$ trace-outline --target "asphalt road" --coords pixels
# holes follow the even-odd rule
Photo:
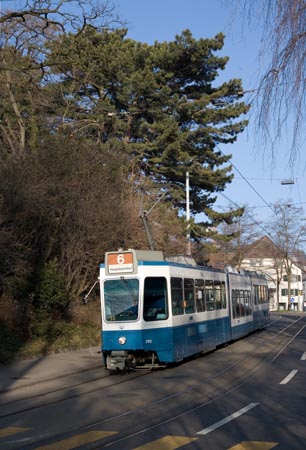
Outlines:
[[[0,448],[7,450],[68,450],[72,449],[153,450],[191,449],[220,450],[301,450],[306,448],[306,413],[305,408],[306,392],[304,386],[306,370],[306,316],[292,313],[272,314],[271,325],[266,329],[211,353],[169,369],[125,375],[110,376],[99,366],[88,370],[0,394]]]

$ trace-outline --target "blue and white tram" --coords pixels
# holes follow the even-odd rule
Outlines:
[[[269,320],[269,307],[267,282],[264,277],[253,272],[239,272],[217,270],[202,266],[197,266],[192,259],[178,258],[165,259],[162,252],[127,250],[128,251],[108,252],[105,256],[105,263],[100,265],[100,280],[102,323],[102,349],[107,369],[111,371],[159,367],[176,362],[200,353],[212,350],[218,346],[242,337],[265,326]]]

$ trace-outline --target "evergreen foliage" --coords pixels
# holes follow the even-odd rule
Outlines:
[[[217,146],[222,143],[233,143],[248,123],[240,118],[250,108],[240,100],[242,90],[241,81],[236,78],[217,87],[216,80],[220,71],[224,69],[228,58],[215,56],[215,52],[222,49],[224,37],[221,33],[212,39],[194,39],[190,31],[186,30],[172,42],[158,43],[150,46],[125,38],[125,30],[107,31],[98,33],[90,27],[76,43],[74,35],[63,36],[60,47],[56,44],[52,46],[49,62],[56,77],[62,80],[54,84],[64,93],[62,106],[65,113],[61,126],[75,135],[88,137],[109,144],[111,149],[115,140],[119,141],[126,155],[126,175],[138,186],[145,180],[159,185],[161,190],[169,192],[168,201],[181,201],[184,197],[185,174],[188,169],[191,177],[191,203],[193,213],[207,212],[207,224],[213,225],[229,218],[228,214],[216,214],[211,210],[216,198],[212,194],[223,190],[232,179],[230,157],[223,154]],[[241,211],[230,211],[231,216],[240,215]]]

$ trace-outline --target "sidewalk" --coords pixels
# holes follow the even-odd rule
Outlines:
[[[32,385],[38,382],[51,380],[62,376],[69,375],[99,367],[103,369],[101,349],[99,346],[76,351],[64,352],[36,359],[26,360],[21,361],[6,365],[0,364],[0,393],[4,391]]]

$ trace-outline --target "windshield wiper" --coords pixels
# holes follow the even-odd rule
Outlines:
[[[138,299],[135,295],[127,280],[122,276],[120,278],[123,282],[127,288],[131,295],[133,300],[133,306],[136,306],[137,302],[138,304]]]

